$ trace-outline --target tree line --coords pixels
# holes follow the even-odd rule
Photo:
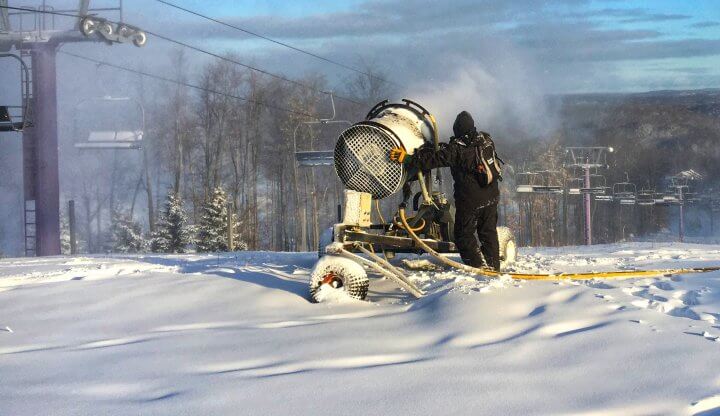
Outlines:
[[[365,71],[373,76],[360,75],[330,82],[320,74],[310,73],[290,84],[222,61],[207,63],[194,72],[192,64],[180,50],[170,55],[168,74],[180,81],[202,85],[202,92],[177,85],[157,85],[141,78],[133,79],[129,86],[146,108],[147,123],[141,151],[82,152],[66,147],[63,174],[63,200],[76,200],[78,233],[83,252],[117,251],[118,235],[140,235],[146,242],[132,247],[168,251],[155,240],[167,231],[168,203],[187,213],[188,237],[184,246],[202,250],[223,250],[224,246],[201,247],[210,234],[200,234],[201,224],[218,190],[226,194],[225,213],[235,219],[237,246],[254,250],[315,251],[322,231],[337,220],[337,205],[342,202],[342,186],[331,167],[301,168],[295,163],[294,150],[331,150],[344,124],[305,124],[331,115],[332,109],[327,91],[331,90],[357,103],[335,98],[337,120],[359,121],[374,104],[397,93],[370,64]],[[695,103],[673,103],[663,96],[655,102],[648,99],[593,101],[571,97],[561,106],[559,127],[548,137],[502,137],[498,139],[500,155],[508,162],[499,211],[502,224],[510,226],[521,244],[558,246],[583,243],[583,209],[580,197],[561,198],[556,195],[523,195],[515,193],[515,174],[524,170],[558,171],[559,182],[573,180],[573,172],[563,168],[565,146],[594,145],[615,147],[609,169],[603,172],[609,187],[628,178],[639,188],[662,190],[664,176],[694,167],[706,174],[708,184],[717,174],[718,118]],[[650,236],[674,228],[678,217],[673,207],[621,206],[593,202],[595,242],[613,242]],[[688,209],[688,232],[699,234],[716,215],[698,206]],[[385,218],[391,218],[400,197],[395,195],[380,202]],[[452,197],[452,182],[447,171],[441,189]],[[218,230],[216,242],[227,237]],[[231,97],[247,97],[245,102]]]
[[[361,119],[370,107],[391,93],[391,87],[380,79],[382,75],[368,65],[365,75],[341,79],[332,85],[323,75],[308,74],[291,83],[268,77],[224,61],[207,62],[196,74],[191,73],[192,64],[181,50],[171,53],[169,64],[174,79],[199,85],[203,90],[192,90],[179,85],[155,85],[141,78],[134,79],[129,86],[145,108],[147,120],[141,150],[81,151],[66,145],[63,160],[70,161],[63,171],[63,200],[76,200],[77,234],[83,252],[123,251],[126,244],[117,245],[118,233],[129,236],[128,230],[137,229],[146,241],[142,248],[162,250],[153,242],[167,217],[167,203],[175,203],[187,212],[187,225],[195,227],[188,243],[197,243],[198,250],[209,236],[199,231],[208,206],[218,191],[227,195],[226,210],[236,219],[238,246],[254,250],[315,250],[322,230],[335,221],[337,206],[342,200],[342,186],[331,167],[300,168],[295,164],[294,150],[331,150],[338,135],[346,126],[334,124],[322,125],[304,123],[331,116],[332,110],[329,91],[350,99],[335,99],[336,118],[353,122]],[[247,97],[243,101],[232,97]]]

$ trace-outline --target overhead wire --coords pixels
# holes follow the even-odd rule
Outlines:
[[[328,95],[332,94],[335,98],[352,103],[359,106],[364,106],[364,104],[354,99],[319,89],[304,83],[246,64],[239,61],[189,44],[157,33],[153,31],[142,29],[146,34],[151,35],[163,40],[224,61],[255,71],[294,85],[319,93]],[[83,18],[86,16],[48,10],[40,10],[28,8],[8,6],[0,5],[0,8],[11,10],[54,15],[77,18]],[[120,23],[108,19],[104,19],[108,22],[116,24]]]
[[[286,82],[323,94],[330,94],[329,92],[320,90],[301,82],[257,68],[228,57],[202,49],[184,42],[176,40],[152,31],[144,30],[145,33],[174,44],[208,55],[227,62],[235,64]],[[333,94],[335,98],[339,99],[358,105],[364,105],[363,103],[341,95]]]
[[[316,116],[305,112],[293,110],[253,99],[203,87],[197,85],[151,73],[141,70],[135,69],[120,65],[111,63],[65,51],[58,51],[58,53],[66,55],[97,64],[141,75],[150,78],[206,92],[263,106],[264,107],[288,113],[312,118],[316,120]]]
[[[318,59],[371,78],[391,84],[398,85],[394,82],[365,71],[361,70],[349,65],[297,47],[244,28],[209,16],[187,8],[178,5],[165,0],[156,0],[157,2],[219,24],[262,39]]]
[[[32,13],[38,13],[55,15],[69,17],[79,18],[84,17],[79,15],[62,12],[55,11],[51,10],[44,10],[46,9],[41,10],[23,7],[17,7],[4,5],[0,5],[0,8],[9,10],[29,12]]]

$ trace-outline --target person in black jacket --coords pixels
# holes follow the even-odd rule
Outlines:
[[[477,131],[472,117],[466,110],[457,115],[453,128],[454,135],[447,144],[443,143],[437,152],[433,146],[424,146],[415,151],[414,155],[407,155],[403,148],[395,148],[390,151],[390,159],[406,165],[409,169],[426,170],[443,167],[450,167],[454,182],[454,196],[456,208],[454,231],[455,244],[465,264],[475,267],[483,267],[483,255],[487,267],[498,271],[500,267],[499,245],[497,231],[497,206],[499,199],[500,168],[493,140],[488,133]]]

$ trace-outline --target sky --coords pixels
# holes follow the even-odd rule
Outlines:
[[[393,81],[410,85],[442,81],[458,67],[476,65],[492,76],[502,76],[510,65],[521,66],[525,77],[542,84],[544,91],[551,93],[596,92],[621,92],[666,89],[710,88],[720,86],[720,4],[714,0],[670,1],[511,0],[501,1],[360,0],[338,1],[175,1],[183,6],[331,58],[354,65],[371,65],[386,73]],[[343,70],[242,33],[169,8],[157,2],[129,0],[125,2],[126,20],[139,22],[160,32],[201,44],[216,51],[233,50],[270,70],[280,70],[287,73],[309,71],[318,68],[331,76],[343,76]]]
[[[406,90],[413,90],[461,76],[463,70],[476,71],[493,78],[504,78],[509,73],[518,78],[511,81],[517,85],[533,85],[545,93],[612,92],[631,92],[666,89],[720,88],[720,3],[715,0],[662,0],[644,1],[622,0],[344,0],[294,0],[290,1],[270,0],[170,0],[184,7],[356,67],[370,67],[383,73]],[[295,76],[320,71],[339,83],[354,73],[288,49],[172,8],[155,0],[124,0],[124,21],[218,53],[235,52],[245,61],[269,71]],[[152,36],[144,51],[127,51],[122,47],[107,48],[103,45],[69,45],[67,49],[98,58],[129,55],[138,65],[153,67],[174,46]],[[76,0],[47,0],[57,9],[74,8]],[[92,0],[91,5],[103,7],[118,3],[110,0]],[[190,51],[190,61],[207,62],[206,56]],[[115,19],[118,15],[104,10],[100,15]],[[18,6],[27,4],[10,0],[10,5]]]

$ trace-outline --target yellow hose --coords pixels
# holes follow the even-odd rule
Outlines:
[[[426,223],[424,219],[421,218],[421,225],[420,225],[416,228],[409,228],[414,232],[416,232],[421,230],[424,228],[425,228]],[[408,225],[395,223],[395,225],[399,227],[401,229],[407,229],[407,227],[410,227],[408,223]]]
[[[433,130],[433,135],[435,150],[439,150],[439,138],[438,125],[435,118],[432,114],[427,114],[427,116],[431,122]]]
[[[435,251],[422,241],[408,225],[404,209],[400,207],[399,211],[400,219],[413,240],[426,252],[448,266],[479,275],[490,277],[498,277],[503,275],[507,275],[514,279],[521,280],[579,280],[602,279],[624,279],[657,276],[664,276],[682,274],[710,272],[720,270],[720,267],[693,268],[677,269],[655,270],[640,270],[632,271],[628,270],[618,271],[550,274],[506,273],[497,272],[489,269],[477,268],[460,263],[443,256]]]
[[[381,212],[380,206],[379,199],[375,199],[375,205],[376,211],[381,222],[383,225],[385,222],[385,220]]]

